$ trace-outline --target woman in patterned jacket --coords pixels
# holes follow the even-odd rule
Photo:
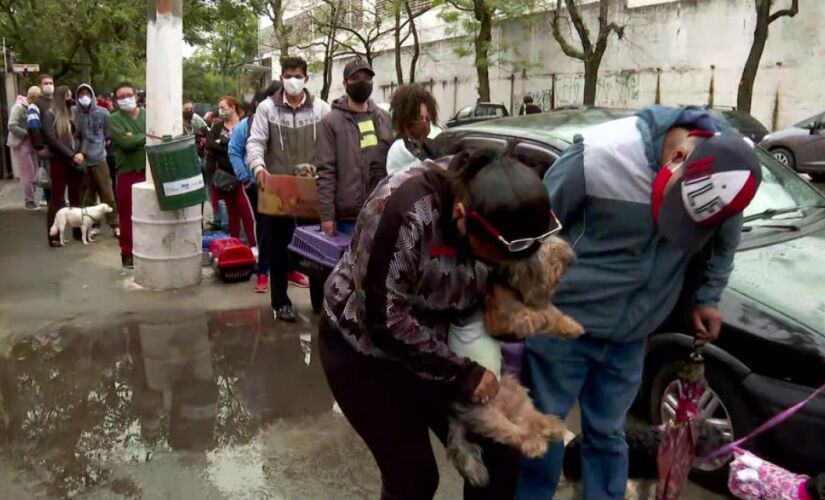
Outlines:
[[[483,301],[491,268],[501,263],[529,257],[551,233],[551,203],[540,179],[528,167],[488,151],[443,158],[437,162],[428,160],[386,178],[376,187],[359,215],[351,245],[327,282],[320,332],[321,357],[330,387],[343,413],[369,447],[380,468],[383,483],[382,498],[424,499],[433,497],[438,485],[438,472],[429,437],[430,429],[444,442],[449,404],[458,399],[484,405],[498,393],[497,377],[475,362],[452,353],[446,342],[447,326],[475,312]],[[508,499],[514,495],[521,454],[516,450],[478,437],[491,480],[486,488],[465,487],[465,498]]]

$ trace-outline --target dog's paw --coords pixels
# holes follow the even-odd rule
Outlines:
[[[555,415],[544,415],[540,424],[540,431],[539,431],[543,438],[549,441],[554,441],[563,442],[566,431],[566,427],[563,421]]]
[[[556,323],[556,334],[563,338],[575,338],[584,334],[585,332],[584,328],[577,322],[568,316],[561,316]]]
[[[460,450],[452,448],[448,448],[448,453],[449,457],[462,477],[474,487],[483,487],[487,485],[489,481],[489,473],[482,459],[482,448],[478,445],[467,442]]]
[[[530,436],[522,441],[520,448],[523,455],[530,458],[538,458],[542,456],[547,452],[548,444],[547,440],[542,436]]]

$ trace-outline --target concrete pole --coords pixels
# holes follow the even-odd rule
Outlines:
[[[201,262],[202,218],[200,206],[173,211],[160,211],[150,169],[147,161],[146,182],[133,186],[134,280],[138,285],[155,290],[166,290],[199,284],[201,280]],[[168,135],[176,136],[182,134],[182,51],[183,47],[182,0],[148,0],[146,99],[147,134],[157,137]],[[147,137],[147,145],[158,143],[158,139]]]

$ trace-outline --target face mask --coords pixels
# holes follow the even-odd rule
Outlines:
[[[288,96],[295,97],[299,95],[303,92],[305,84],[305,80],[302,78],[292,77],[294,78],[287,78],[283,80],[284,89]]]
[[[192,120],[194,113],[193,111],[184,111],[183,114],[183,118],[186,120]]]
[[[230,110],[219,109],[219,110],[218,114],[221,119],[225,120],[229,117],[231,113]]]
[[[659,213],[664,199],[667,186],[673,174],[672,170],[669,167],[669,165],[665,165],[656,175],[652,184],[651,207],[652,215],[655,221],[658,225]]]
[[[47,97],[51,97],[53,95],[54,89],[54,85],[52,84],[46,84],[42,86],[42,94]]]
[[[129,97],[127,98],[123,98],[118,100],[118,106],[122,111],[126,111],[128,112],[134,110],[136,107],[136,101],[135,97]]]
[[[372,82],[360,81],[353,83],[348,83],[346,86],[346,92],[352,100],[358,103],[363,103],[367,101],[372,93],[373,87]]]
[[[430,132],[430,125],[427,121],[419,119],[414,122],[409,128],[409,133],[413,139],[420,140],[426,139]]]
[[[89,96],[84,96],[86,95],[82,96],[78,99],[79,104],[84,107],[89,107],[92,101],[91,97]]]
[[[70,99],[66,99],[65,103],[67,108],[70,108],[76,105],[74,99],[68,98]]]

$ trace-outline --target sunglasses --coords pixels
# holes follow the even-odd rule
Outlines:
[[[534,243],[542,243],[562,230],[562,225],[555,213],[551,210],[552,221],[555,225],[550,231],[537,237],[529,238],[524,238],[511,241],[506,240],[496,228],[490,223],[479,213],[473,210],[467,212],[467,216],[477,220],[485,229],[492,236],[499,242],[504,245],[507,250],[512,253],[517,253],[529,249]]]

